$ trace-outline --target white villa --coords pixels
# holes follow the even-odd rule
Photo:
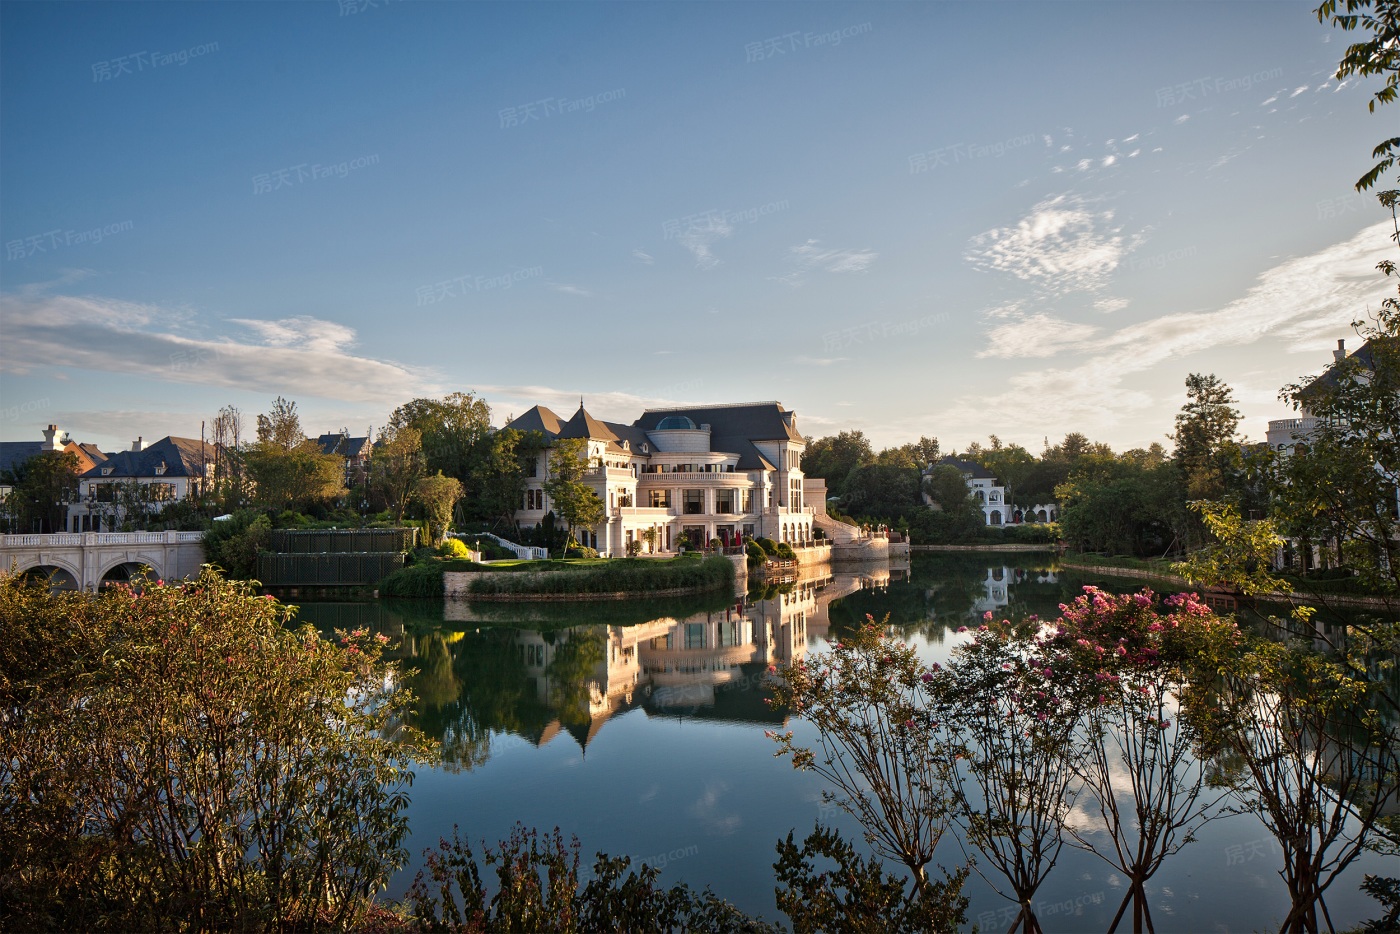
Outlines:
[[[983,512],[986,526],[1000,526],[1010,521],[1010,515],[1006,498],[1005,486],[998,484],[995,474],[975,462],[951,457],[944,457],[939,463],[956,467],[963,475],[964,479]],[[925,502],[931,502],[926,495]]]
[[[216,446],[197,439],[168,436],[151,444],[138,437],[130,450],[114,453],[79,476],[79,502],[68,506],[68,521],[72,532],[115,531],[124,519],[117,489],[121,485],[138,484],[143,498],[155,508],[198,495],[213,476],[216,459]]]
[[[773,402],[646,410],[631,426],[602,421],[587,413],[581,402],[578,411],[566,421],[544,406],[535,406],[508,424],[511,429],[541,432],[550,444],[561,439],[586,439],[591,471],[584,477],[605,506],[605,520],[595,528],[574,530],[577,538],[605,555],[623,556],[634,541],[645,551],[672,552],[685,540],[738,544],[745,537],[766,537],[796,546],[812,544],[817,513],[825,519],[825,481],[805,479],[800,462],[807,443],[797,429],[796,414]],[[544,488],[551,453],[547,449],[537,461],[516,519],[523,526],[539,525],[553,506]]]

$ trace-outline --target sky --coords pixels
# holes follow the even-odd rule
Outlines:
[[[1385,211],[1352,188],[1376,143],[1400,126],[1400,106],[1367,112],[1381,79],[1334,79],[1346,36],[1316,22],[1312,2],[762,3],[464,3],[376,0],[269,3],[7,2],[0,16],[0,440],[38,440],[49,422],[110,451],[169,434],[196,438],[222,405],[237,405],[249,423],[279,395],[295,400],[308,433],[377,428],[406,400],[468,390],[488,400],[497,426],[535,404],[630,423],[645,407],[780,400],[809,438],[859,428],[879,447],[936,435],[948,451],[994,435],[1037,452],[1074,430],[1121,450],[1167,440],[1190,372],[1213,372],[1235,390],[1248,438],[1262,440],[1268,419],[1290,417],[1278,389],[1327,365],[1338,338],[1359,344],[1349,324],[1389,294],[1375,263],[1393,253]]]

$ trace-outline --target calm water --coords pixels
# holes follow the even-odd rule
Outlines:
[[[909,569],[861,574],[823,570],[781,592],[642,605],[549,607],[444,603],[303,604],[301,616],[323,627],[367,625],[401,640],[398,656],[419,671],[420,727],[443,741],[443,764],[420,770],[412,791],[410,852],[418,855],[457,825],[474,844],[505,838],[515,822],[578,836],[586,865],[598,849],[663,867],[662,880],[710,888],[748,912],[778,920],[772,877],[774,843],[795,829],[801,838],[819,819],[859,841],[855,821],[821,806],[822,780],[775,757],[763,730],[785,725],[763,702],[765,668],[816,652],[871,614],[897,627],[927,662],[944,661],[963,638],[954,630],[987,612],[1053,615],[1088,582],[1113,590],[1135,589],[1130,582],[1055,571],[1047,556],[919,556]],[[1194,844],[1166,862],[1151,886],[1154,924],[1159,931],[1246,931],[1276,929],[1286,909],[1275,844],[1257,820],[1240,815],[1207,826]],[[1098,857],[1067,847],[1039,895],[1038,913],[1046,931],[1103,931],[1122,900],[1123,881]],[[1339,930],[1372,916],[1376,904],[1355,889],[1364,872],[1395,873],[1385,860],[1366,855],[1329,891],[1328,906]],[[975,875],[968,881],[969,921],[1004,931],[1014,910]],[[402,896],[421,864],[417,858],[391,884],[391,896]],[[940,851],[951,864],[962,861],[957,840],[946,838]],[[811,738],[810,726],[791,720],[798,739]]]

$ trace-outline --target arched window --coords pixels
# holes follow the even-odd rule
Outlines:
[[[989,524],[994,525],[1002,525],[1002,515],[1000,510],[992,510],[989,519]]]

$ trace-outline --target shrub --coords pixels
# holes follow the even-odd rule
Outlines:
[[[642,542],[635,540],[628,543],[626,550],[629,557],[636,557],[640,554],[642,547]]]
[[[393,572],[380,581],[378,588],[382,597],[430,598],[441,598],[444,594],[444,562],[435,558],[421,560]]]
[[[595,559],[599,557],[598,551],[590,547],[576,545],[567,549],[565,557],[572,558],[578,558]]]
[[[760,566],[766,562],[768,555],[763,548],[757,541],[749,540],[745,546],[748,567],[752,568]]]
[[[270,546],[272,523],[267,516],[254,510],[241,510],[230,519],[214,523],[204,536],[202,542],[206,562],[221,569],[228,579],[250,580],[256,572],[257,558],[260,552],[268,550]]]
[[[437,556],[445,558],[467,558],[470,553],[469,549],[461,540],[453,538],[448,538],[443,540],[437,549]]]
[[[8,645],[0,654],[0,709],[7,711],[0,751],[5,770],[0,822],[0,926],[9,930],[279,930],[354,929],[368,915],[370,900],[403,861],[410,756],[426,749],[386,739],[392,726],[405,739],[417,735],[400,724],[409,700],[380,659],[381,641],[362,629],[329,643],[308,626],[289,628],[292,610],[206,569],[195,582],[120,586],[98,594],[52,593],[0,574],[0,624]]]
[[[772,556],[777,555],[777,544],[772,539],[765,537],[761,537],[755,540],[767,555]]]
[[[781,560],[796,560],[796,555],[792,547],[787,543],[778,543],[774,551],[775,556]]]
[[[484,576],[471,582],[470,591],[474,594],[556,594],[636,592],[677,589],[716,589],[733,585],[735,574],[733,565],[727,558],[717,556],[706,559],[659,561],[638,558],[617,560],[596,566],[538,573]]]

